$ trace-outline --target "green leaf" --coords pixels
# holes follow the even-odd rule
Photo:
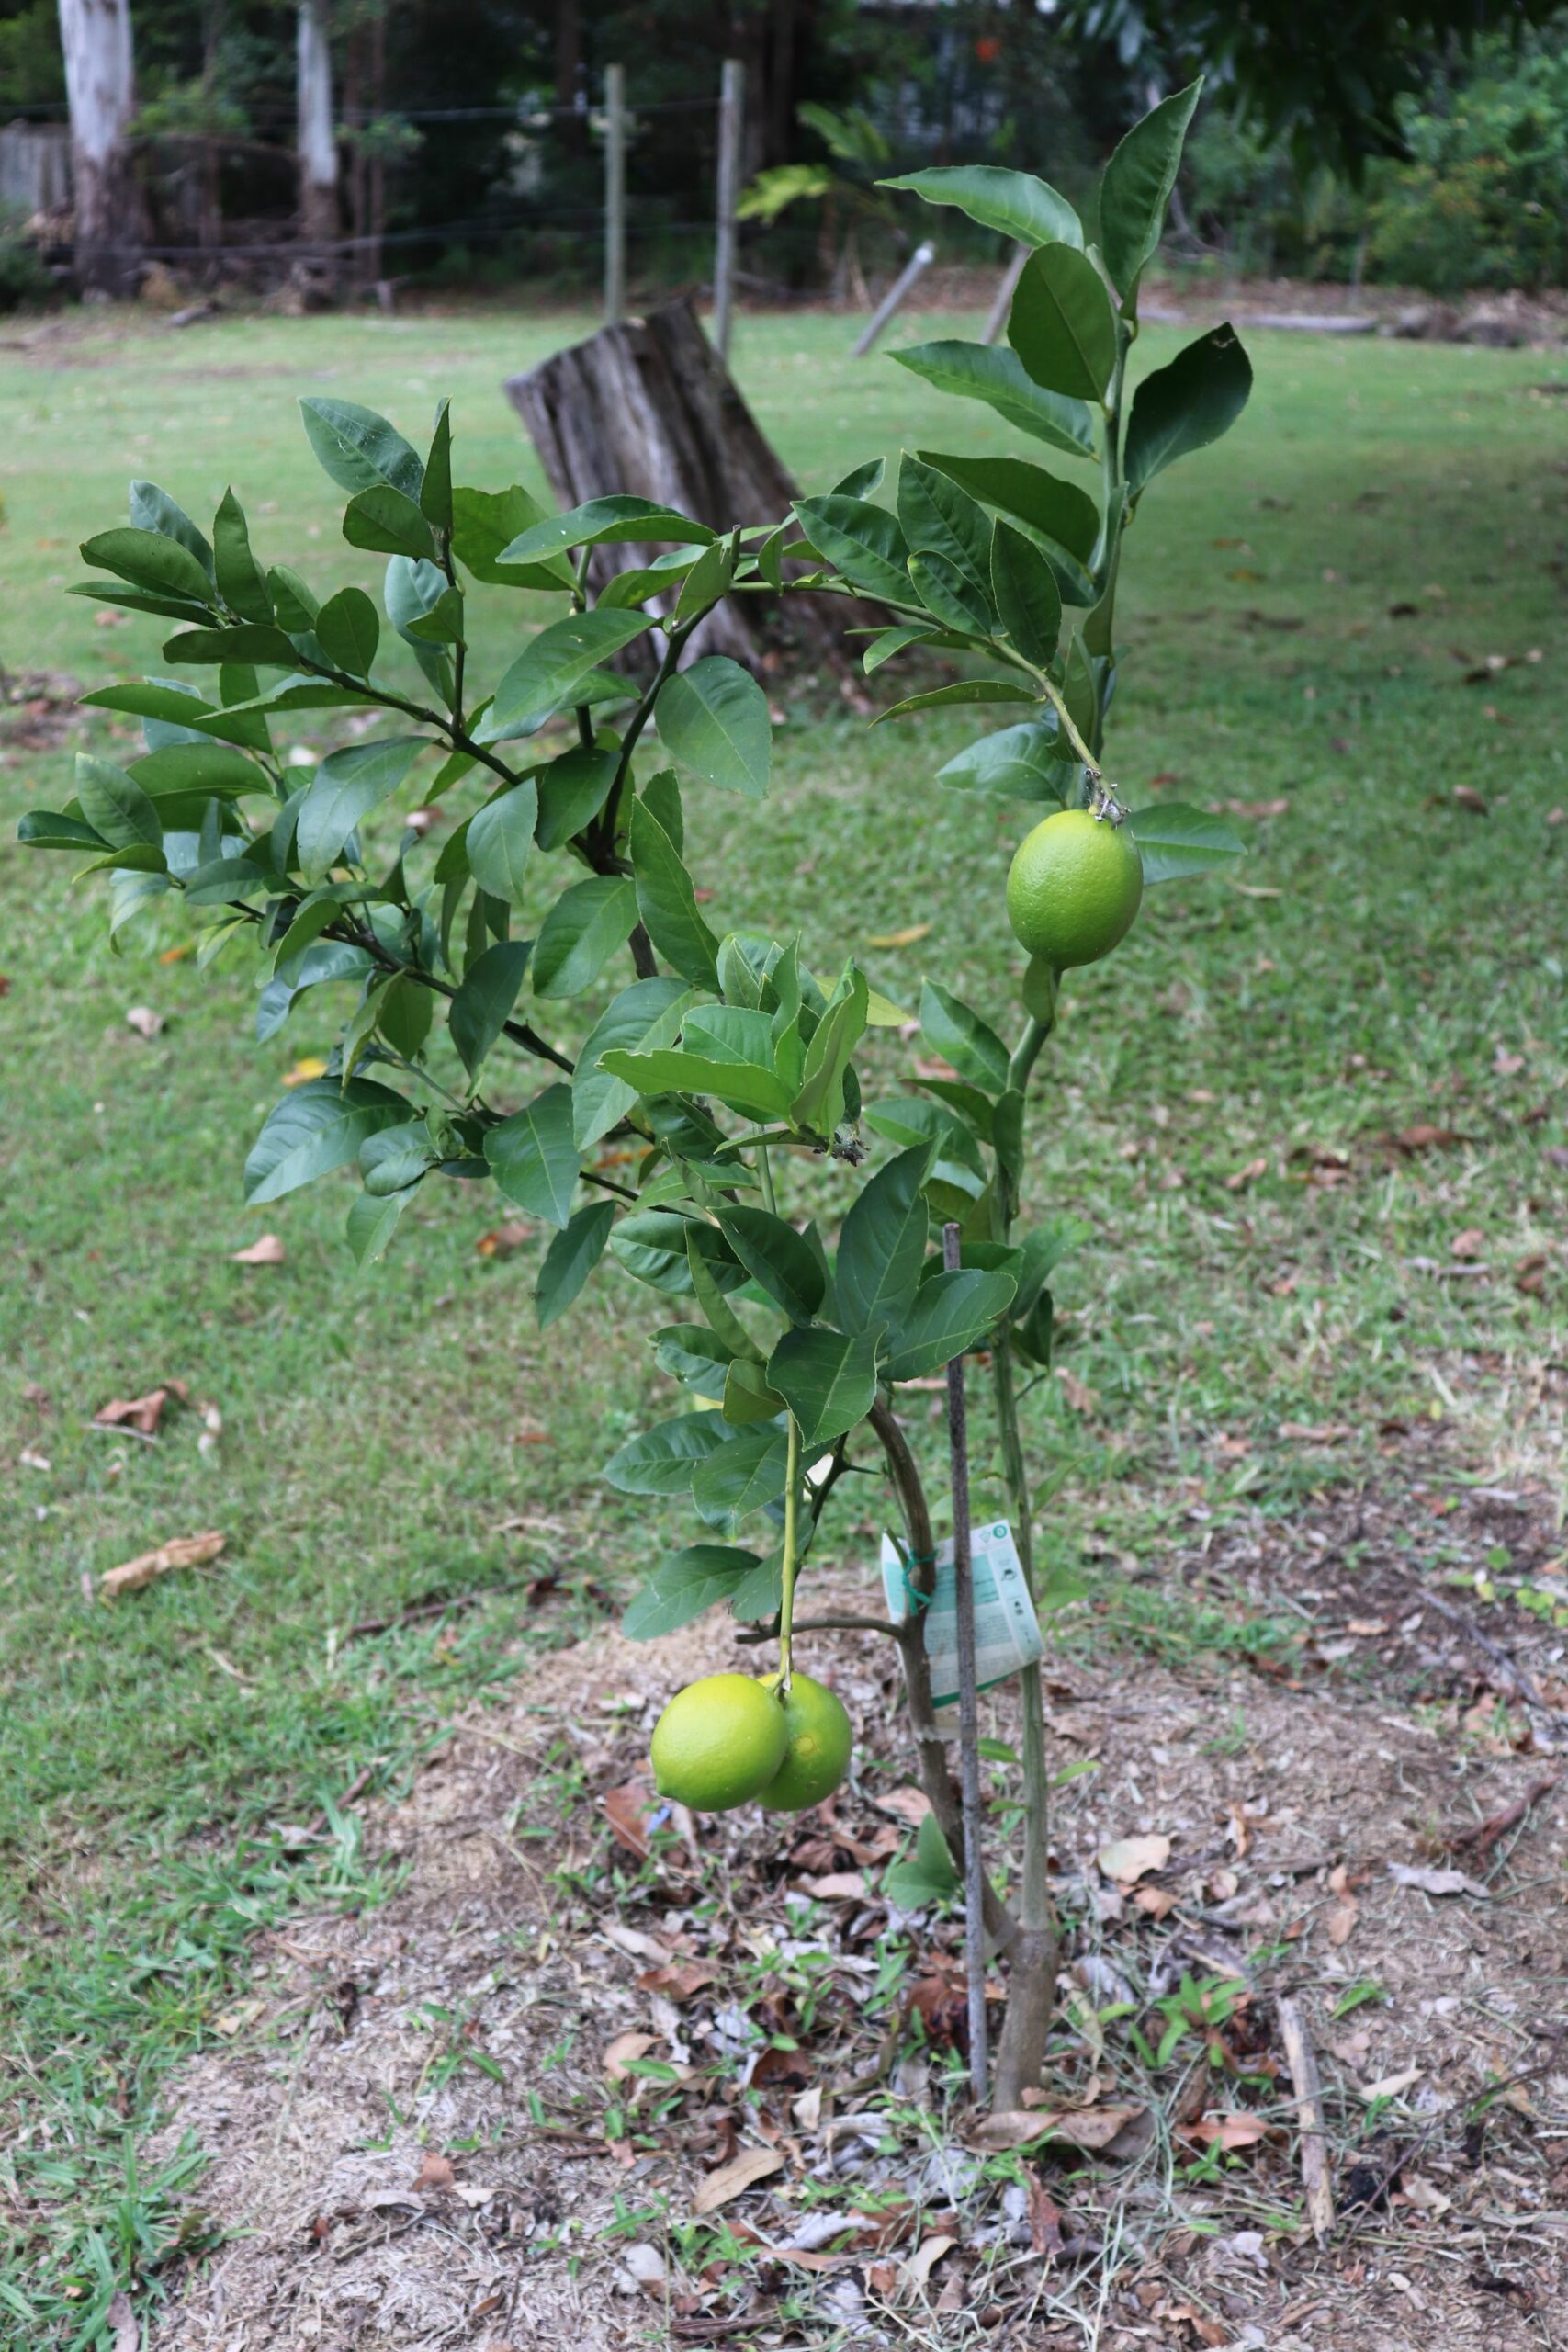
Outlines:
[[[136,780],[114,764],[86,753],[78,753],[75,763],[76,797],[84,818],[104,842],[116,849],[137,844],[162,849],[164,827],[152,801]]]
[[[1115,322],[1105,284],[1086,254],[1066,244],[1054,244],[1033,253],[1021,274],[1009,315],[1008,338],[1032,381],[1046,391],[1082,401],[1102,401],[1115,366],[1117,348]]]
[[[981,678],[956,681],[953,684],[908,696],[879,714],[874,725],[927,708],[958,705],[1033,704],[1039,697],[1021,683],[1001,679]]]
[[[575,1300],[602,1256],[615,1220],[614,1201],[595,1201],[576,1211],[564,1227],[553,1236],[541,1266],[536,1295],[536,1317],[542,1329],[555,1322]]]
[[[814,1031],[807,1049],[799,1087],[787,1111],[793,1125],[829,1136],[844,1117],[846,1076],[851,1058],[869,1022],[869,989],[864,976],[852,961],[846,967]]]
[[[999,1037],[976,1012],[939,985],[928,979],[923,983],[920,1012],[921,1033],[934,1050],[976,1085],[994,1094],[1005,1091],[1009,1084],[1009,1052]]]
[[[536,785],[529,779],[504,790],[478,811],[468,822],[464,842],[469,869],[482,888],[513,907],[521,906],[527,867],[534,842],[538,804]]]
[[[1082,775],[1081,763],[1063,757],[1063,746],[1055,725],[1028,721],[987,735],[939,769],[936,780],[952,789],[992,793],[1027,802],[1063,804],[1069,790]]]
[[[581,1166],[581,1157],[573,1137],[571,1088],[562,1081],[547,1088],[529,1103],[485,1135],[485,1153],[501,1192],[512,1202],[562,1229],[570,1223],[571,1199]]]
[[[654,716],[660,738],[671,755],[705,781],[757,800],[766,796],[771,770],[772,730],[766,696],[754,679],[732,659],[710,655],[668,679],[658,695]]]
[[[566,890],[546,915],[534,950],[533,991],[539,998],[569,998],[581,993],[595,981],[607,960],[627,939],[637,919],[637,893],[633,883],[625,876],[594,876]]]
[[[908,569],[910,581],[921,603],[945,628],[962,636],[991,637],[994,626],[988,586],[984,594],[976,588],[966,573],[940,555],[919,551],[910,556]]]
[[[104,838],[85,821],[51,811],[28,810],[18,820],[17,838],[18,844],[43,848],[77,851],[85,849],[96,850],[108,846]]]
[[[324,894],[307,899],[296,911],[273,955],[273,978],[292,991],[302,985],[307,956],[312,952],[322,931],[334,920],[339,910],[333,898]]]
[[[907,602],[908,548],[898,522],[888,511],[862,498],[836,495],[795,502],[792,510],[811,547],[849,582],[867,595],[897,603]]]
[[[734,1525],[784,1495],[786,1480],[786,1441],[784,1432],[763,1422],[740,1430],[696,1466],[692,1478],[692,1497],[698,1512],[712,1525],[728,1520]]]
[[[698,1410],[665,1419],[624,1444],[603,1467],[601,1474],[607,1483],[625,1494],[677,1495],[689,1492],[694,1465],[727,1442],[728,1434],[719,1415]]]
[[[410,1106],[402,1096],[373,1081],[352,1077],[342,1086],[336,1079],[325,1078],[300,1085],[269,1114],[245,1163],[245,1200],[250,1206],[268,1203],[356,1159],[362,1142],[381,1128],[408,1121]]]
[[[542,515],[544,511],[524,488],[514,485],[497,494],[460,486],[452,491],[452,549],[462,563],[481,583],[554,592],[572,585],[571,564],[564,558],[547,563],[516,565],[502,561],[502,551]]]
[[[649,810],[662,827],[677,854],[684,857],[684,829],[683,811],[678,780],[673,769],[663,769],[651,775],[643,788],[642,797]]]
[[[421,738],[397,736],[353,745],[332,753],[321,764],[299,806],[296,831],[297,851],[302,871],[309,881],[319,881],[338,858],[354,829],[399,788],[424,743]]]
[[[155,530],[120,526],[96,536],[80,546],[82,559],[93,568],[110,571],[135,587],[208,608],[214,603],[213,582],[200,559],[178,540]]]
[[[661,1328],[654,1336],[655,1359],[660,1370],[699,1394],[716,1400],[722,1396],[726,1374],[736,1351],[726,1339],[706,1325],[682,1322]]]
[[[866,646],[863,657],[863,670],[868,676],[912,644],[939,641],[937,633],[927,623],[918,622],[902,625],[878,632]]]
[[[1251,362],[1228,322],[1187,345],[1171,363],[1142,380],[1134,395],[1125,444],[1125,468],[1129,497],[1135,500],[1156,474],[1182,457],[1215,441],[1229,430],[1247,404],[1252,383]]]
[[[664,829],[645,800],[633,804],[629,842],[639,914],[656,949],[685,978],[718,994],[717,940],[697,909],[692,879]]]
[[[385,418],[359,405],[336,399],[312,396],[300,400],[303,423],[314,454],[330,479],[353,494],[385,484],[417,501],[422,491],[423,469],[416,452]]]
[[[692,1261],[698,1257],[710,1268],[714,1284],[723,1289],[739,1289],[747,1278],[717,1228],[700,1216],[687,1216],[672,1209],[638,1209],[621,1218],[610,1245],[618,1261],[634,1278],[670,1295],[684,1296],[693,1294]]]
[[[793,1322],[807,1324],[821,1306],[826,1284],[823,1268],[807,1241],[784,1219],[762,1208],[737,1205],[719,1211],[718,1224],[735,1253],[750,1275]]]
[[[631,1090],[630,1100],[676,1092],[711,1094],[746,1117],[760,1120],[786,1117],[790,1109],[790,1089],[773,1069],[755,1065],[734,1063],[672,1048],[632,1052],[612,1048],[600,1054],[600,1067],[608,1075],[622,1081]]]
[[[1046,560],[1034,544],[1005,521],[997,523],[992,545],[992,585],[998,614],[1015,650],[1038,669],[1048,668],[1055,661],[1061,629],[1062,602],[1055,578]]]
[[[637,496],[617,494],[593,499],[572,509],[532,523],[502,550],[501,560],[510,564],[536,562],[573,549],[604,544],[666,542],[697,546],[713,545],[717,536],[709,526],[690,519],[665,504]]]
[[[903,1151],[869,1181],[853,1204],[841,1227],[835,1269],[835,1294],[840,1319],[851,1332],[880,1329],[901,1316],[913,1298],[926,1250],[931,1218],[921,1191],[933,1156],[930,1143]]]
[[[767,1363],[768,1384],[785,1398],[807,1447],[821,1448],[852,1430],[870,1410],[875,1399],[880,1331],[846,1334],[818,1327],[794,1328],[779,1341]]]
[[[193,628],[165,641],[163,650],[164,657],[172,662],[209,666],[232,663],[252,663],[271,667],[292,668],[298,665],[297,650],[283,630],[263,624],[241,623],[221,628]]]
[[[321,609],[317,618],[315,632],[328,662],[354,676],[368,678],[379,643],[379,617],[372,599],[361,589],[351,585],[334,594]]]
[[[433,560],[436,551],[433,530],[416,500],[384,483],[378,483],[354,495],[344,511],[342,526],[344,539],[355,548],[407,557],[414,560]]]
[[[682,1018],[694,1000],[691,989],[678,979],[662,975],[635,981],[613,1001],[585,1042],[572,1083],[575,1139],[584,1152],[624,1117],[637,1099],[638,1086],[613,1077],[599,1067],[603,1053],[614,1049],[654,1051],[668,1045],[679,1033]]]
[[[858,466],[832,486],[832,493],[857,499],[871,499],[881,485],[885,472],[885,459],[878,458]]]
[[[928,1813],[919,1824],[913,1848],[888,1866],[883,1876],[883,1890],[889,1902],[901,1913],[913,1913],[950,1900],[958,1892],[959,1877],[944,1836],[933,1815]]]
[[[1090,1226],[1071,1217],[1055,1219],[1028,1232],[1021,1244],[1022,1264],[1018,1274],[1018,1288],[1011,1312],[1020,1318],[1031,1311],[1051,1272],[1061,1260],[1093,1237]]]
[[[213,537],[215,576],[219,592],[229,607],[243,620],[269,625],[275,618],[273,600],[265,572],[252,552],[245,516],[231,489],[227,488],[215,517]]]
[[[1109,274],[1122,295],[1124,309],[1134,309],[1142,271],[1157,251],[1185,139],[1202,85],[1202,75],[1159,104],[1126,134],[1104,169],[1100,194],[1100,243]]]
[[[562,847],[597,815],[606,800],[617,770],[618,753],[575,747],[550,762],[536,778],[539,803],[535,839],[540,850],[550,851]]]
[[[1007,514],[1084,565],[1091,557],[1099,537],[1100,514],[1096,502],[1076,484],[1060,480],[1032,461],[1010,457],[975,458],[920,451],[923,464],[950,477],[984,505]]]
[[[452,1040],[472,1080],[476,1079],[484,1061],[504,1029],[523,984],[530,951],[528,942],[500,941],[485,949],[468,964],[462,982],[451,1002],[448,1023]]]
[[[389,1248],[403,1212],[413,1196],[413,1187],[380,1197],[364,1191],[352,1204],[346,1223],[346,1237],[356,1264],[362,1269],[378,1261]]]
[[[983,401],[1018,428],[1046,444],[1076,456],[1091,457],[1095,447],[1092,413],[1084,403],[1043,389],[1032,381],[1015,353],[955,340],[936,342],[893,351],[892,357],[942,391]]]
[[[989,602],[991,518],[967,492],[949,477],[906,453],[901,461],[897,487],[898,517],[909,548],[916,553],[935,554],[964,574],[984,609]]]
[[[1172,879],[1184,879],[1225,865],[1247,854],[1245,842],[1224,820],[1187,804],[1175,802],[1132,812],[1127,820],[1141,857],[1145,886]]]
[[[215,560],[212,549],[200,528],[161,487],[143,480],[132,480],[129,492],[129,515],[131,527],[153,531],[178,542],[197,558],[209,581],[215,579]]]
[[[1032,248],[1056,243],[1081,248],[1084,240],[1082,223],[1071,204],[1047,183],[1029,174],[995,166],[971,165],[933,167],[878,183],[884,187],[912,191],[931,204],[955,207],[982,226]]]
[[[545,627],[502,674],[490,716],[491,723],[513,730],[543,718],[571,703],[573,691],[598,667],[653,625],[651,616],[639,612],[603,612],[595,610],[571,616]]]
[[[1016,1289],[1013,1276],[1005,1272],[961,1270],[941,1272],[920,1285],[912,1305],[889,1340],[890,1358],[884,1376],[895,1381],[923,1377],[942,1368],[981,1339],[1006,1310]]]
[[[417,1183],[437,1159],[425,1122],[420,1118],[378,1131],[364,1141],[357,1156],[367,1193],[381,1199]]]
[[[434,529],[450,533],[454,519],[451,466],[450,401],[443,397],[438,405],[431,446],[426,458],[419,497],[422,512]]]
[[[687,1224],[685,1241],[691,1292],[716,1339],[733,1357],[762,1364],[762,1352],[734,1309],[728,1306],[724,1295],[726,1288],[740,1286],[732,1281],[728,1248],[722,1261],[710,1255],[712,1228],[698,1219]]]
[[[760,1563],[757,1554],[731,1546],[700,1544],[662,1559],[647,1586],[632,1600],[622,1616],[621,1630],[627,1638],[640,1641],[671,1634],[737,1591]]]
[[[308,988],[347,978],[361,978],[373,968],[367,951],[347,943],[319,941],[308,946],[292,978],[275,977],[263,988],[258,1001],[254,1024],[255,1040],[265,1044],[282,1028],[294,1000]]]

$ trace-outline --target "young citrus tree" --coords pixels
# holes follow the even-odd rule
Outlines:
[[[897,355],[931,380],[988,402],[1051,451],[1099,462],[1097,494],[1020,458],[906,455],[889,512],[874,465],[793,513],[722,534],[632,496],[547,516],[523,490],[455,485],[446,405],[423,457],[382,417],[333,399],[302,403],[312,448],[346,499],[344,539],[389,557],[379,606],[353,584],[326,595],[257,557],[231,492],[205,534],[162,490],[133,484],[130,524],[86,542],[87,595],[175,624],[163,662],[211,679],[208,693],[167,673],[88,695],[89,705],[141,719],[146,750],[124,767],[83,753],[68,807],[23,819],[19,838],[107,875],[111,933],[164,899],[202,915],[201,959],[244,953],[259,967],[258,1039],[275,1036],[306,991],[339,990],[345,1018],[327,1071],[276,1105],[245,1161],[246,1199],[269,1204],[319,1176],[357,1169],[347,1240],[361,1265],[379,1258],[425,1183],[483,1181],[554,1230],[537,1278],[538,1320],[554,1325],[604,1260],[671,1302],[652,1352],[692,1401],[620,1448],[604,1474],[622,1493],[690,1498],[699,1538],[660,1561],[625,1618],[634,1635],[666,1634],[720,1601],[779,1649],[774,1677],[714,1676],[677,1695],[654,1737],[660,1785],[700,1809],[818,1803],[848,1769],[850,1727],[832,1694],[794,1668],[795,1591],[834,1488],[860,1449],[877,1448],[897,1498],[906,1610],[870,1624],[898,1643],[922,1782],[951,1858],[962,1856],[962,1817],[935,1713],[922,1614],[936,1586],[933,1510],[897,1412],[898,1390],[973,1349],[988,1350],[1010,1507],[1025,1575],[1034,1574],[1014,1366],[1050,1362],[1052,1268],[1069,1238],[1062,1225],[1017,1229],[1025,1191],[1025,1096],[1066,970],[1111,950],[1152,880],[1201,870],[1237,846],[1210,817],[1176,808],[1127,817],[1100,771],[1123,533],[1156,473],[1226,428],[1247,397],[1247,364],[1228,330],[1201,339],[1122,400],[1141,273],[1155,250],[1194,91],[1137,126],[1105,173],[1098,250],[1066,201],[1037,179],[989,169],[920,174],[912,186],[1032,244],[1003,352],[953,342]],[[865,668],[921,646],[981,657],[982,672],[897,703],[886,718],[955,702],[1028,708],[941,772],[946,785],[1052,808],[1018,852],[1008,908],[1029,955],[1016,1044],[931,978],[920,1002],[924,1040],[957,1074],[865,1104],[855,1061],[870,1029],[902,1019],[852,960],[829,983],[816,978],[800,937],[711,929],[684,859],[683,791],[693,786],[757,801],[769,788],[772,730],[764,694],[735,662],[695,652],[694,636],[725,596],[806,588],[880,607]],[[1040,2073],[1054,1973],[1042,1687],[1023,1674],[1025,1861],[1015,1905],[987,1887],[986,1928],[1010,1967],[996,2096],[1012,2107]],[[477,598],[525,589],[563,605],[486,689],[469,674]],[[273,726],[301,712],[355,713],[376,727],[302,771],[278,755]],[[825,1162],[856,1188],[834,1238],[801,1210]],[[663,544],[669,552],[593,592],[592,552],[610,541]],[[452,794],[465,813],[435,842],[396,812]],[[962,1224],[961,1262],[948,1268],[932,1236],[944,1218]],[[867,1176],[867,1133],[897,1148]]]

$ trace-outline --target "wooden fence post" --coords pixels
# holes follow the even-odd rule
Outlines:
[[[876,309],[853,346],[852,356],[863,356],[870,351],[886,325],[890,322],[919,278],[935,258],[936,249],[931,243],[922,243]]]
[[[981,1849],[982,1812],[979,1770],[976,1671],[964,1371],[962,1353],[946,1366],[954,1559],[954,1598],[958,1685],[960,1765],[964,1856],[965,1950],[971,2090],[977,2108],[984,2105],[987,2093],[988,2060],[985,1989],[987,1950],[984,1919],[985,1872]],[[961,1264],[961,1227],[950,1221],[943,1227],[943,1263],[950,1272]]]
[[[994,345],[1003,331],[1022,271],[1032,248],[1021,243],[1016,244],[988,315],[982,340],[986,345]]]
[[[736,210],[739,195],[745,70],[740,61],[730,59],[723,62],[718,131],[717,210],[714,284],[713,340],[721,357],[728,361],[733,313],[736,248]]]
[[[604,288],[604,323],[616,324],[626,312],[625,68],[617,62],[605,67],[604,207],[605,210]]]

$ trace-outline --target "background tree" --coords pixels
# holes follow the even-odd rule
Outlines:
[[[299,214],[302,235],[311,243],[325,244],[338,237],[338,160],[333,109],[333,80],[327,0],[302,0],[298,13],[297,45],[298,149],[299,179]]]
[[[60,0],[60,28],[70,113],[74,185],[76,268],[82,287],[114,295],[132,291],[140,254],[137,222],[139,212],[127,133],[134,109],[132,37],[129,0]]]

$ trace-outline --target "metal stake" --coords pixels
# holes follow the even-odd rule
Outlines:
[[[976,2105],[984,2105],[987,2093],[988,2067],[985,1986],[987,1959],[983,1905],[984,1870],[981,1848],[981,1813],[974,1598],[969,1505],[965,1385],[962,1354],[947,1366],[948,1417],[953,1505],[961,1781],[964,1835],[967,2002],[971,2087]],[[943,1227],[943,1262],[948,1272],[958,1270],[961,1255],[960,1227],[950,1221]]]

